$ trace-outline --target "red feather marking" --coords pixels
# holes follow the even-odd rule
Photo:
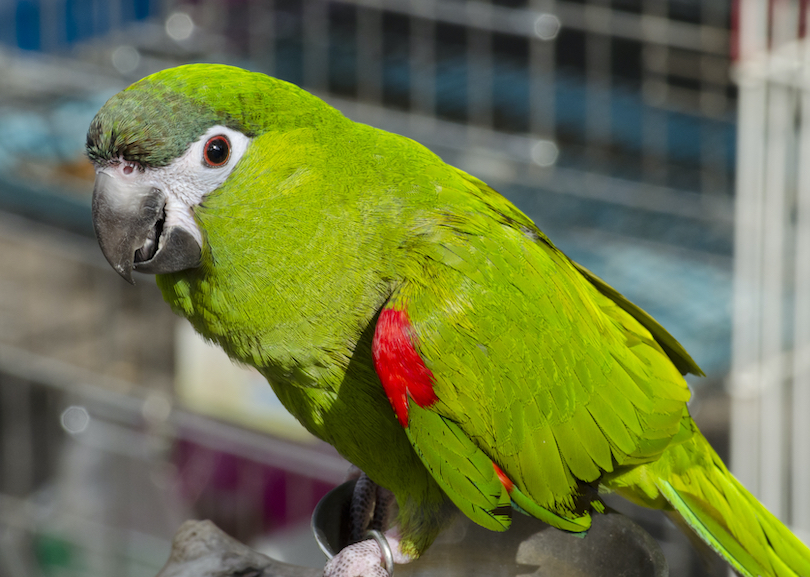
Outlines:
[[[433,389],[433,374],[425,365],[415,348],[412,335],[411,323],[406,311],[387,308],[381,312],[375,329],[372,350],[375,369],[401,425],[408,428],[408,398],[412,398],[418,406],[425,408],[436,402],[437,398]]]
[[[493,460],[493,466],[498,477],[501,482],[509,495],[514,490],[514,484],[496,463]]]

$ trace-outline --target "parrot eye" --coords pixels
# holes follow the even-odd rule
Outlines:
[[[220,167],[226,164],[230,156],[230,143],[225,136],[219,135],[209,139],[205,145],[203,156],[205,164],[211,167]]]

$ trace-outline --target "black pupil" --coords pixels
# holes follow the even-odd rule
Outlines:
[[[206,155],[208,162],[212,164],[217,165],[224,163],[228,157],[228,144],[226,140],[222,138],[215,138],[210,141],[207,146]]]

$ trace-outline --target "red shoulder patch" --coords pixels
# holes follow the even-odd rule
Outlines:
[[[428,407],[437,401],[433,388],[434,379],[432,373],[425,365],[415,348],[411,331],[412,326],[406,311],[387,308],[380,313],[375,330],[372,346],[374,365],[389,400],[403,428],[408,428],[408,397],[421,407]]]

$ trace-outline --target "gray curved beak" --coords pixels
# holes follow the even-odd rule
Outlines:
[[[99,172],[96,177],[92,202],[92,215],[95,232],[103,254],[115,271],[133,285],[132,271],[156,274],[175,272],[199,266],[201,251],[199,244],[189,232],[179,227],[163,228],[165,200],[165,195],[160,189],[121,181],[104,172]]]

